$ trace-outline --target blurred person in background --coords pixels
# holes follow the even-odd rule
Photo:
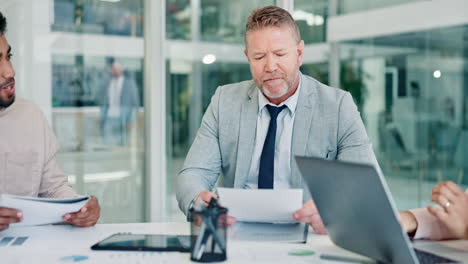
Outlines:
[[[98,95],[97,101],[101,108],[100,121],[101,119],[101,129],[105,145],[124,145],[128,144],[128,135],[132,125],[137,118],[138,108],[140,104],[140,100],[136,83],[125,70],[122,64],[114,58],[108,58],[109,74],[104,80],[97,95]]]

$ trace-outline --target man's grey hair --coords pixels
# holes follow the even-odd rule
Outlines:
[[[268,27],[280,27],[284,26],[289,27],[293,36],[298,43],[301,39],[300,32],[298,27],[295,21],[289,12],[277,6],[266,6],[262,7],[253,9],[247,20],[246,26],[245,39],[246,45],[247,43],[246,38],[248,33],[254,31],[262,29]]]

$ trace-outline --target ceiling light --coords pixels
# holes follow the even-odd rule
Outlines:
[[[216,60],[216,56],[212,54],[208,54],[204,56],[202,60],[203,63],[206,64],[211,64],[215,62]]]

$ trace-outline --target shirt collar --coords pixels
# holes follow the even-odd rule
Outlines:
[[[276,105],[268,101],[268,100],[265,96],[261,91],[262,90],[258,89],[258,97],[259,107],[258,111],[261,116],[262,111],[265,106],[269,104],[270,105],[280,107],[284,105],[286,105],[292,115],[294,115],[296,108],[300,91],[302,82],[301,74],[299,74],[299,84],[297,89],[295,93],[285,101],[281,102],[279,105]]]

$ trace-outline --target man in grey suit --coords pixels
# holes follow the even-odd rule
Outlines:
[[[128,131],[132,123],[136,118],[140,100],[136,83],[125,71],[121,63],[112,58],[108,60],[110,74],[109,78],[105,78],[99,91],[97,100],[100,104],[101,108],[101,129],[104,140],[105,143],[111,145],[123,145],[127,144],[128,138]]]
[[[186,214],[194,201],[202,200],[206,202],[217,196],[213,191],[218,178],[222,174],[219,186],[236,188],[301,188],[305,189],[304,206],[292,215],[295,220],[309,223],[317,233],[324,234],[326,230],[294,160],[295,155],[310,156],[352,161],[372,164],[378,169],[378,165],[359,113],[350,94],[339,89],[331,88],[300,72],[304,48],[297,25],[288,12],[276,6],[269,6],[253,10],[247,21],[245,40],[245,54],[249,62],[253,80],[222,86],[217,89],[203,118],[201,126],[186,158],[184,165],[177,178],[176,193],[180,209]]]

